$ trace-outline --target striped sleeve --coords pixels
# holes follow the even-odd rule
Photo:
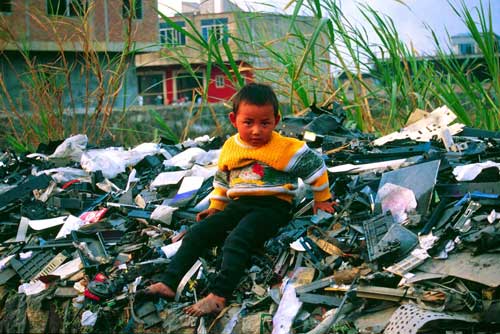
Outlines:
[[[316,179],[315,178],[314,182],[310,183],[311,187],[312,192],[313,190],[314,200],[317,202],[321,202],[326,201],[332,198],[332,196],[329,188],[329,184],[328,175],[326,169],[325,169],[323,173]]]
[[[219,210],[223,210],[227,203],[228,203],[229,199],[226,194],[228,189],[228,178],[226,173],[220,170],[218,170],[215,175],[213,184],[214,188],[210,196],[210,208],[214,208]]]
[[[310,185],[313,192],[315,201],[325,201],[331,198],[331,194],[329,188],[329,181],[326,166],[323,160],[319,154],[312,150],[304,143],[304,146],[299,149],[293,156],[288,164],[287,169],[291,173],[302,179],[306,184]]]

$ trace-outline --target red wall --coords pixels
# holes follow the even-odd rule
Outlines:
[[[208,83],[208,102],[220,102],[229,100],[236,92],[236,89],[232,85],[230,81],[219,68],[212,68],[211,78]],[[216,77],[219,75],[224,75],[225,78],[224,83],[224,87],[220,88],[216,88]]]
[[[166,70],[165,75],[165,98],[163,103],[168,104],[172,103],[174,98],[173,93],[174,85],[173,74],[173,70],[170,68]]]
[[[208,87],[208,102],[213,103],[227,101],[236,93],[236,89],[232,86],[231,82],[223,72],[220,68],[212,68],[211,74],[211,78],[207,81]],[[166,104],[172,103],[174,99],[174,80],[173,76],[174,68],[170,67],[165,70],[165,95],[166,99],[164,100]],[[225,82],[224,87],[220,88],[216,88],[216,80],[215,78],[219,75],[225,75]],[[241,73],[246,79],[247,82],[252,82],[254,77],[252,71],[246,71]],[[244,67],[249,67],[246,63]],[[206,68],[202,67],[205,72]]]

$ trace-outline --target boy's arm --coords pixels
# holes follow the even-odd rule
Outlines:
[[[321,156],[316,152],[311,149],[304,143],[302,147],[291,157],[289,164],[291,164],[290,172],[294,175],[301,178],[304,182],[310,186],[314,194],[314,198],[315,202],[323,202],[328,200],[332,197],[330,193],[328,176],[326,166]]]
[[[218,212],[222,211],[229,200],[226,194],[228,187],[227,173],[222,171],[218,170],[215,175],[213,184],[214,188],[210,195],[210,203],[209,208],[198,213],[195,220],[199,221]]]
[[[326,166],[321,169],[321,174],[313,180],[304,180],[304,182],[310,185],[312,192],[313,190],[314,201],[320,203],[318,202],[322,202],[329,201],[332,197],[329,187],[329,181]],[[324,165],[323,161],[320,162],[325,166]]]
[[[313,213],[316,214],[318,210],[320,210],[331,213],[335,212],[334,206],[336,203],[332,201],[332,195],[329,188],[329,183],[328,176],[326,168],[322,175],[310,184],[313,192],[314,200],[313,209]]]
[[[215,175],[213,184],[214,188],[210,195],[210,204],[209,209],[215,209],[220,211],[223,210],[226,205],[229,201],[229,199],[226,194],[229,187],[228,177],[228,173],[219,169]]]
[[[304,146],[296,152],[292,159],[294,162],[291,172],[303,179],[306,184],[310,185],[314,198],[314,203],[313,210],[315,214],[318,209],[329,212],[333,212],[332,195],[330,192],[328,176],[326,166],[323,160],[319,154],[312,150],[304,143]]]
[[[229,199],[227,196],[227,191],[229,187],[229,174],[226,169],[221,163],[221,157],[225,154],[226,141],[223,146],[219,157],[219,161],[218,168],[215,174],[214,179],[213,186],[214,188],[209,196],[210,203],[209,208],[198,213],[195,220],[199,221],[205,218],[223,210],[229,201]]]

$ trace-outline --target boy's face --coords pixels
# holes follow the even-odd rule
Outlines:
[[[279,115],[275,116],[273,107],[270,103],[262,106],[241,102],[236,113],[232,112],[229,115],[230,121],[237,130],[242,140],[246,143],[254,147],[260,147],[266,144],[271,139],[272,133],[280,119]]]

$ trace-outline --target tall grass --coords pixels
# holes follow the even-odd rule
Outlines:
[[[492,28],[492,15],[490,7],[468,8],[462,0],[458,6],[450,1],[449,5],[478,45],[482,54],[478,59],[465,61],[453,54],[448,46],[443,46],[435,39],[436,57],[421,57],[401,37],[392,19],[366,5],[359,5],[359,11],[366,22],[364,27],[353,23],[343,13],[336,0],[291,0],[288,7],[294,6],[293,12],[287,16],[289,21],[288,30],[280,35],[269,31],[269,26],[250,23],[262,17],[259,13],[241,13],[237,16],[238,30],[229,32],[233,47],[229,49],[227,43],[222,44],[204,40],[194,23],[187,17],[181,15],[191,28],[189,32],[166,17],[161,17],[177,30],[186,34],[190,42],[190,47],[201,49],[208,59],[207,77],[214,65],[228,72],[234,87],[239,88],[242,82],[235,67],[235,59],[259,59],[253,69],[258,80],[270,82],[291,106],[290,110],[298,115],[312,104],[326,105],[335,100],[341,102],[348,113],[349,118],[363,131],[385,133],[401,127],[415,109],[431,110],[445,103],[457,114],[460,121],[467,125],[494,130],[500,129],[499,104],[500,90],[499,51]],[[181,49],[169,55],[189,70],[193,65],[183,54]],[[479,67],[487,74],[485,79],[475,75]],[[306,13],[314,19],[305,19],[300,13]],[[376,37],[375,41],[368,31],[372,31]],[[428,28],[431,35],[436,35],[432,29]],[[310,25],[304,30],[304,24]]]
[[[459,7],[451,5],[454,11],[461,19],[477,45],[483,57],[482,59],[472,58],[464,60],[447,56],[451,52],[438,44],[437,54],[441,64],[447,70],[448,74],[444,79],[439,81],[434,77],[434,90],[443,102],[450,105],[464,123],[477,127],[493,130],[499,130],[500,123],[500,50],[494,34],[491,7],[485,8],[483,4],[471,11],[467,9],[463,1]],[[486,78],[480,79],[471,72],[482,71]]]
[[[159,127],[159,132],[172,138],[187,139],[192,126],[207,119],[203,113],[208,113],[214,124],[215,134],[224,130],[217,114],[208,102],[208,80],[215,69],[221,70],[236,90],[244,85],[249,72],[259,81],[271,83],[289,112],[299,115],[312,105],[327,106],[334,101],[343,104],[350,121],[363,131],[385,133],[401,127],[416,108],[430,110],[444,104],[448,105],[466,125],[493,130],[500,130],[500,73],[499,50],[494,33],[491,7],[482,5],[471,10],[464,0],[449,2],[454,14],[463,22],[467,33],[471,34],[482,53],[477,58],[464,59],[452,54],[449,45],[441,45],[434,31],[428,27],[429,33],[434,37],[435,57],[422,57],[403,41],[393,20],[367,5],[358,5],[365,22],[364,26],[352,22],[344,14],[337,0],[291,0],[287,8],[294,8],[290,14],[280,14],[284,8],[276,8],[275,16],[288,24],[276,26],[267,21],[270,17],[259,13],[235,12],[235,23],[221,41],[212,33],[206,40],[190,15],[179,14],[175,20],[158,13],[173,29],[186,35],[186,46],[163,46],[162,56],[176,63],[197,80],[196,95],[202,96],[202,104],[189,104],[186,111],[189,115],[184,130],[174,134],[167,130],[169,126],[155,114],[152,118]],[[54,35],[59,46],[58,57],[51,62],[42,63],[34,59],[22,41],[16,40],[13,28],[0,24],[0,41],[17,42],[17,48],[25,61],[27,70],[18,78],[29,97],[30,104],[26,110],[10,95],[4,78],[0,75],[0,89],[3,93],[0,106],[11,131],[11,143],[18,149],[33,148],[38,142],[61,138],[76,132],[88,133],[97,143],[104,135],[113,136],[115,131],[127,130],[109,126],[110,118],[128,66],[126,60],[134,52],[130,37],[131,21],[128,26],[125,48],[118,56],[101,58],[92,50],[87,15],[82,16],[80,22],[59,22],[45,19],[43,13],[30,12],[31,16],[49,33]],[[81,67],[87,83],[96,77],[98,84],[85,86],[85,117],[80,122],[73,109],[77,97],[72,95],[72,64],[65,58],[64,38],[58,35],[57,24],[74,24],[75,37],[84,45]],[[196,77],[201,65],[205,70],[206,81]],[[175,23],[179,18],[186,22],[184,27]],[[395,0],[404,6],[404,2]]]
[[[39,143],[63,139],[74,133],[86,133],[90,140],[98,144],[101,138],[114,136],[109,130],[109,124],[113,109],[120,92],[124,90],[123,84],[125,75],[128,69],[128,60],[134,52],[131,37],[132,16],[128,18],[124,34],[124,47],[121,53],[96,52],[88,17],[94,9],[92,1],[83,11],[81,16],[68,18],[57,16],[50,16],[32,6],[24,7],[20,1],[14,5],[22,8],[29,17],[32,27],[40,30],[54,42],[57,50],[49,53],[32,52],[29,47],[30,42],[20,35],[16,27],[9,25],[9,21],[0,16],[0,43],[15,45],[15,52],[0,51],[2,57],[18,81],[20,94],[16,96],[9,88],[6,76],[0,74],[0,114],[7,120],[9,132],[6,136],[7,143],[18,151],[33,151]],[[68,43],[81,46],[82,50],[78,52],[67,52],[66,47]],[[75,76],[79,76],[77,83],[83,81],[84,88],[75,86]],[[11,58],[21,56],[22,62],[13,62]],[[62,34],[60,28],[66,28],[70,33]],[[82,96],[75,96],[75,91],[80,91]]]

